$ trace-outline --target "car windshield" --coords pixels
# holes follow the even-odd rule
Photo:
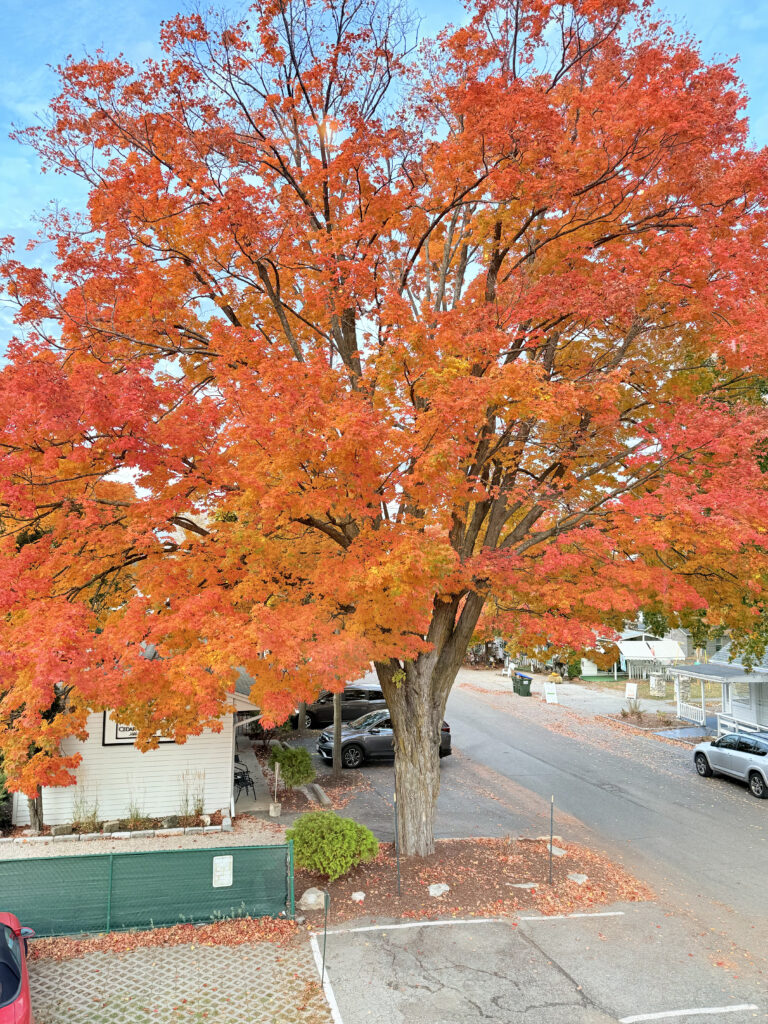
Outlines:
[[[369,728],[389,715],[387,711],[375,711],[370,712],[351,722],[350,726],[356,729],[363,730]]]
[[[13,931],[7,925],[0,925],[0,1007],[4,1007],[15,1001],[20,994],[21,984],[21,958],[19,940]]]

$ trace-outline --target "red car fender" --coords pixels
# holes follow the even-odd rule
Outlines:
[[[18,918],[11,913],[3,912],[0,915],[0,924],[6,925],[19,937],[21,957],[21,989],[18,998],[11,1004],[0,1009],[0,1024],[34,1024],[32,1012],[25,945],[21,933],[22,926]]]

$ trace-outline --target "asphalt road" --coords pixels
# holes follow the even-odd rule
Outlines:
[[[453,742],[471,775],[479,772],[511,808],[513,814],[516,793],[539,830],[554,794],[557,829],[567,838],[586,841],[607,851],[635,874],[655,887],[667,904],[696,918],[705,930],[716,929],[732,938],[742,949],[765,957],[768,935],[768,802],[751,797],[744,786],[724,779],[700,779],[693,770],[690,751],[648,737],[630,736],[579,716],[568,719],[561,708],[526,706],[504,694],[492,695],[455,687],[445,715],[452,725]],[[541,724],[541,716],[551,712],[554,729]]]

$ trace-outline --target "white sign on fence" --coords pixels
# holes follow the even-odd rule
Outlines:
[[[625,686],[625,698],[629,700],[636,700],[637,698],[638,684],[635,682],[627,682]]]
[[[544,681],[544,692],[546,703],[557,704],[559,703],[557,690],[557,686],[556,682]]]
[[[222,855],[213,857],[213,870],[212,885],[214,888],[221,887],[229,887],[233,885],[233,855]]]

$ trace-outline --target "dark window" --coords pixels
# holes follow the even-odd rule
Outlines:
[[[738,749],[739,737],[732,734],[722,737],[718,742],[718,748],[734,750]]]
[[[19,995],[21,987],[21,955],[19,939],[11,929],[4,925],[0,925],[0,1007],[6,1006],[13,1002]]]
[[[378,690],[370,690],[368,693],[368,699],[372,701],[383,701],[384,697],[382,691]]]
[[[738,747],[739,751],[759,756],[765,756],[768,751],[768,745],[764,744],[760,740],[749,737],[740,737]]]
[[[345,689],[342,695],[342,701],[352,701],[365,700],[367,696],[364,690],[357,689]]]

